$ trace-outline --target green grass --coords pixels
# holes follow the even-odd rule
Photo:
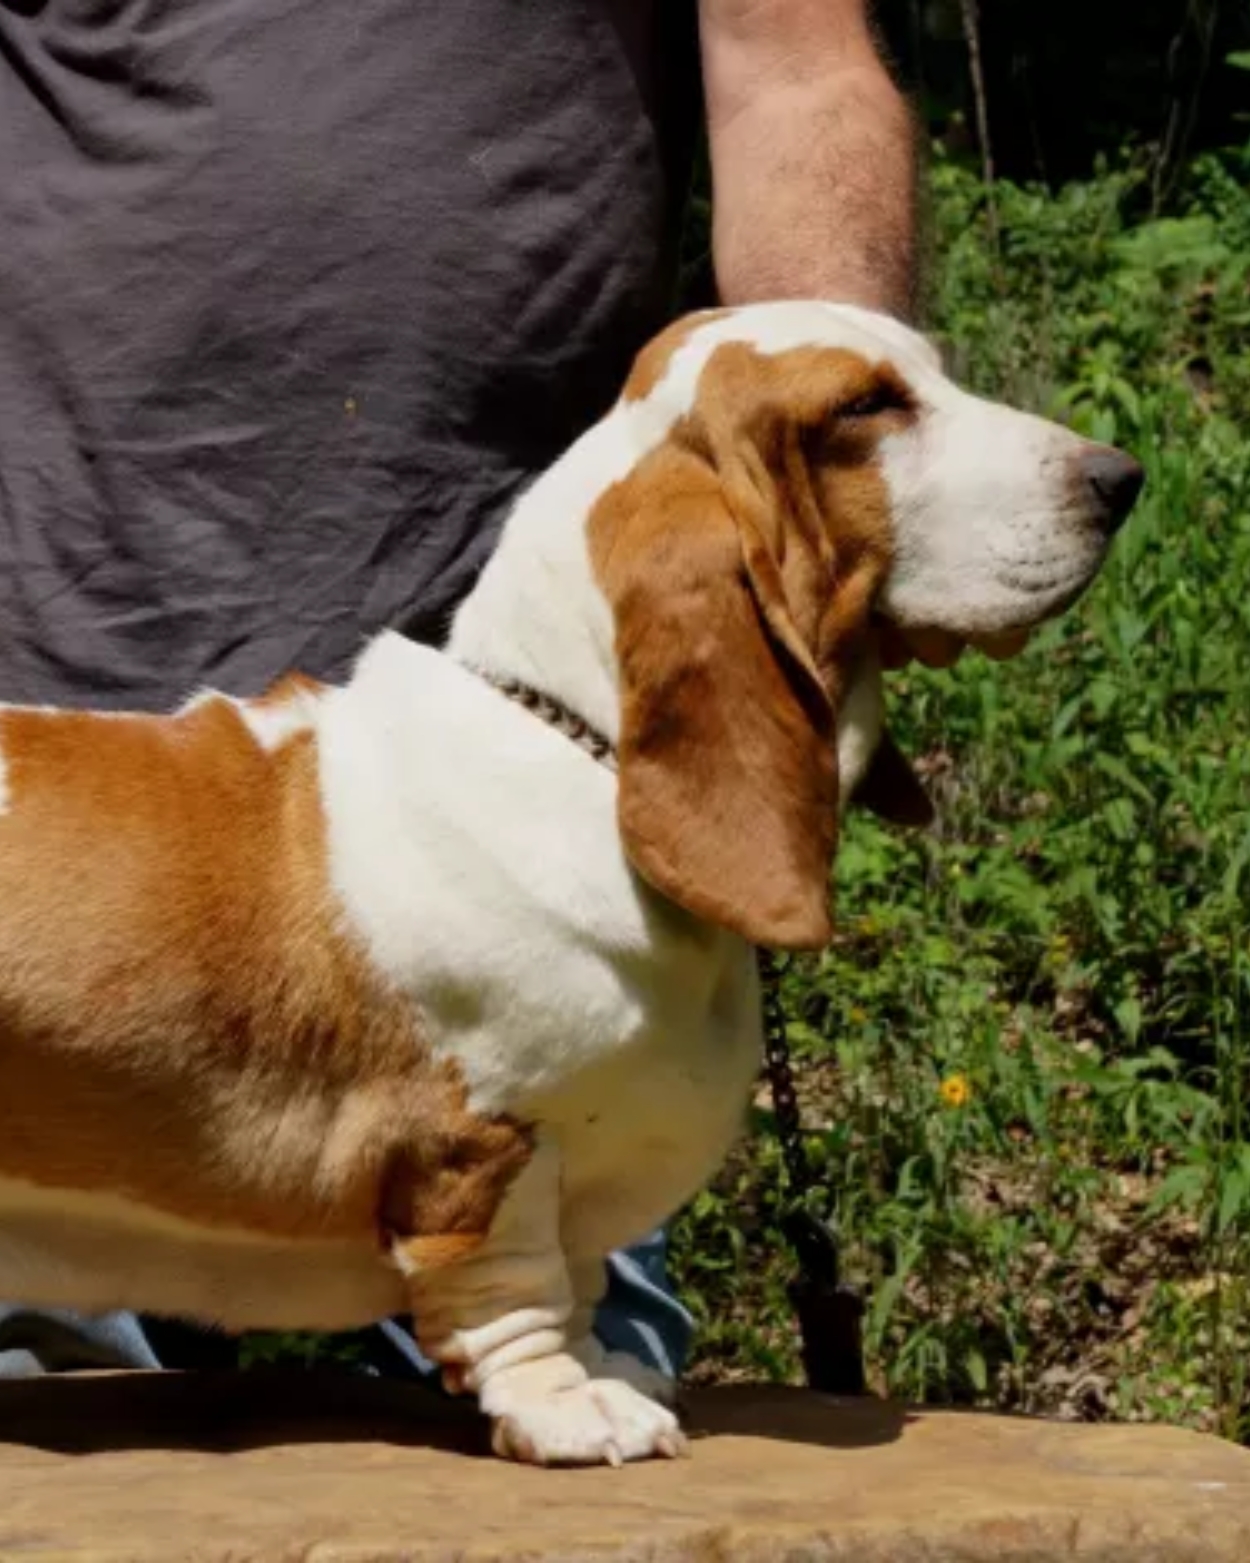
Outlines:
[[[968,1402],[1085,1417],[1162,1418],[1246,1437],[1250,1410],[1250,1128],[1244,1110],[1250,1079],[1250,354],[1250,159],[1230,155],[1197,163],[1176,216],[1136,223],[1133,174],[1111,173],[1058,194],[999,187],[1000,253],[989,246],[977,182],[949,165],[936,169],[939,273],[934,316],[961,377],[979,389],[1054,415],[1135,451],[1149,467],[1149,489],[1095,591],[1010,665],[968,656],[948,674],[909,672],[893,681],[892,727],[927,775],[940,815],[931,835],[894,835],[859,817],[848,830],[837,871],[841,932],[828,954],[793,966],[786,991],[814,1151],[834,1187],[850,1271],[871,1289],[867,1345],[877,1386],[918,1400]],[[755,1136],[681,1220],[674,1263],[702,1328],[695,1376],[795,1375],[795,1346],[783,1288],[789,1266],[772,1220],[776,1152],[764,1099]]]

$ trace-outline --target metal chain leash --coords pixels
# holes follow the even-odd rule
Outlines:
[[[762,949],[757,952],[762,1002],[765,1058],[781,1146],[791,1191],[801,1192],[809,1182],[809,1168],[801,1134],[801,1121],[789,1052],[788,1039],[780,986],[784,968],[779,958]]]
[[[821,1186],[813,1170],[804,1142],[780,988],[784,967],[778,957],[763,949],[757,951],[761,996],[765,1058],[786,1176],[782,1229],[797,1258],[799,1272],[787,1289],[799,1322],[805,1373],[811,1389],[848,1396],[866,1393],[862,1345],[863,1302],[856,1291],[841,1280],[838,1241],[830,1219],[828,1190]]]

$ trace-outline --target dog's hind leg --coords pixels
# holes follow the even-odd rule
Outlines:
[[[428,1356],[441,1365],[450,1388],[477,1393],[482,1410],[493,1420],[493,1446],[500,1455],[540,1464],[613,1464],[680,1452],[684,1442],[676,1420],[669,1411],[618,1378],[594,1378],[568,1347],[568,1326],[575,1307],[573,1284],[560,1242],[560,1160],[557,1148],[539,1136],[528,1164],[514,1179],[484,1239],[470,1252],[441,1254],[439,1263],[427,1264],[433,1239],[394,1240],[392,1257],[406,1276],[419,1342]]]

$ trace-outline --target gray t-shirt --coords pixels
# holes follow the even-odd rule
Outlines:
[[[159,708],[208,683],[247,694],[289,668],[340,676],[367,634],[390,624],[436,639],[484,560],[512,496],[611,401],[632,353],[670,307],[674,238],[696,101],[687,6],[634,0],[0,0],[0,699]]]

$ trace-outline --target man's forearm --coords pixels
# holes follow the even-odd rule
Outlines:
[[[913,310],[915,287],[917,145],[912,115],[881,64],[860,56],[814,71],[810,60],[795,69],[773,71],[751,91],[726,104],[720,83],[709,80],[714,201],[713,255],[719,291],[727,303],[782,296],[822,296],[850,301],[906,316]]]

